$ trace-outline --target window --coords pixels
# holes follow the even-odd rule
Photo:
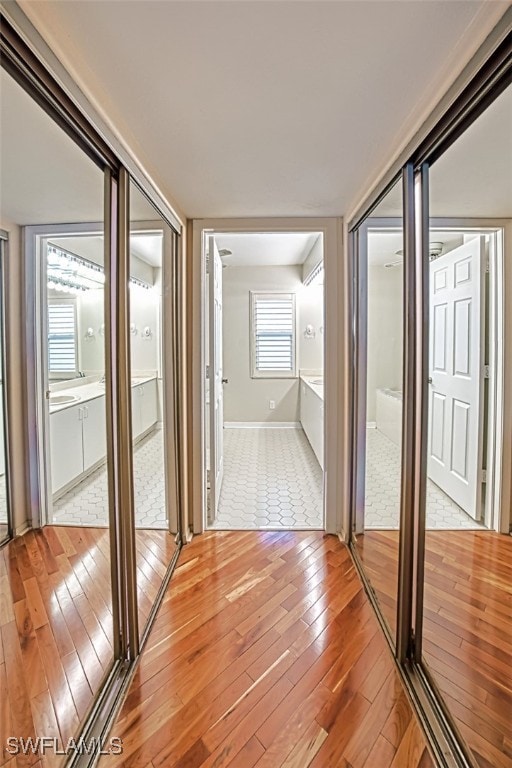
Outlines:
[[[67,300],[50,300],[48,304],[48,369],[50,378],[70,378],[78,375],[76,304],[74,299]]]
[[[251,374],[252,378],[263,377],[276,378],[296,376],[296,332],[295,293],[268,293],[250,292],[251,318]]]

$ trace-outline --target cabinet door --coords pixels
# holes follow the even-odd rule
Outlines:
[[[69,483],[83,472],[82,420],[83,411],[81,406],[75,406],[50,414],[50,449],[52,492],[55,493]]]
[[[142,433],[141,420],[141,403],[142,385],[132,386],[131,392],[132,402],[131,408],[132,420],[132,439],[134,440]]]
[[[142,392],[140,400],[141,404],[141,432],[144,432],[153,426],[157,421],[157,384],[156,379],[153,379],[141,386]]]
[[[106,427],[105,404],[105,397],[103,396],[87,402],[83,407],[84,411],[83,416],[83,455],[84,471],[87,470],[98,462],[105,459],[106,455]]]

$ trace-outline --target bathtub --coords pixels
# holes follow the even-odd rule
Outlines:
[[[394,389],[378,389],[376,395],[376,428],[380,430],[386,437],[399,446],[401,445],[402,417],[402,392]]]

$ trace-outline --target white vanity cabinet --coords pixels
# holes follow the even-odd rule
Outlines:
[[[50,414],[50,450],[52,489],[53,494],[70,483],[83,472],[82,415],[82,407],[74,406]]]
[[[300,394],[300,421],[312,448],[323,471],[324,468],[323,446],[324,442],[324,405],[323,398],[308,385],[303,381],[301,381]]]
[[[76,480],[85,472],[106,458],[105,396],[100,396],[84,403],[71,406],[50,414],[50,454],[51,464],[52,494],[56,493]]]
[[[152,379],[144,383],[132,387],[132,431],[133,439],[136,439],[157,423],[157,383],[156,379]]]
[[[83,470],[86,471],[100,461],[106,458],[106,433],[105,400],[104,396],[88,401],[83,407],[83,416],[82,420],[83,432]]]

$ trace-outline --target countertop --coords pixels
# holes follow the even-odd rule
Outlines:
[[[301,375],[300,378],[323,402],[324,398],[324,392],[323,377],[319,376],[307,375]],[[317,383],[319,380],[323,380],[321,384]]]
[[[50,414],[58,412],[67,408],[73,407],[105,395],[105,385],[99,381],[85,383],[81,385],[75,384],[67,388],[59,388],[51,392],[56,395],[69,395],[78,398],[68,403],[49,405]],[[133,387],[146,383],[156,378],[156,375],[133,377],[131,381]]]

